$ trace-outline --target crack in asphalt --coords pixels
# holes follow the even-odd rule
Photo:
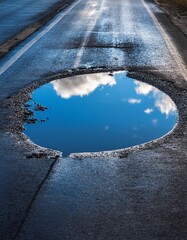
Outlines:
[[[163,89],[167,90],[167,92],[171,94],[177,102],[180,108],[182,116],[181,118],[182,120],[182,124],[180,123],[182,125],[179,125],[178,132],[173,133],[173,138],[175,141],[185,133],[184,131],[184,127],[186,123],[186,115],[185,111],[186,107],[185,108],[186,96],[186,90],[182,90],[184,91],[182,95],[180,91],[176,91],[175,87],[178,87],[178,84],[181,84],[180,86],[181,90],[186,86],[186,82],[181,82],[183,81],[179,79],[179,83],[176,80],[176,84],[172,81],[171,88],[167,89],[168,84],[165,84],[165,81],[161,81],[161,79],[155,79],[150,77],[149,82],[153,82],[154,84],[158,84],[158,86],[162,85]],[[18,225],[18,227],[13,238],[13,240],[17,239],[17,238],[25,225],[25,223],[30,215],[32,213],[30,213],[33,209],[33,204],[35,205],[38,198],[44,185],[48,180],[50,176],[50,175],[56,165],[57,160],[54,160],[49,167],[47,173],[43,179],[38,185],[36,188],[35,192],[30,197],[30,201],[25,209],[25,212]],[[141,66],[143,67],[132,66],[127,68],[132,75],[137,73],[133,73],[132,71],[136,72],[137,70],[141,71],[152,71],[150,70],[155,71],[159,70],[159,65],[156,66],[158,67]],[[151,145],[148,147],[148,151],[149,150],[156,147],[156,145]],[[122,158],[127,156],[125,151],[124,153],[118,156]],[[175,147],[175,143],[174,141],[173,145],[168,145],[168,149]],[[110,70],[106,68],[106,66],[102,67],[106,71]],[[163,142],[159,142],[157,146],[161,146]],[[90,46],[84,46],[83,44],[83,51],[85,47],[89,47]],[[141,74],[140,72],[136,74],[144,75],[143,74],[143,72]],[[69,74],[73,73],[69,70],[68,74]],[[84,71],[82,70],[84,69],[81,70],[81,66],[79,71]],[[165,142],[167,142],[167,139],[164,139]],[[60,76],[60,74],[58,74],[58,79]],[[90,69],[86,69],[87,72]],[[142,77],[142,80],[144,80],[144,77]],[[87,44],[87,40],[86,39],[86,43],[85,45]],[[101,69],[102,66],[100,65],[99,65]],[[168,80],[169,84],[170,80]],[[164,152],[165,148],[163,148]],[[178,154],[178,152],[175,153]],[[176,136],[176,140],[175,139]]]
[[[11,239],[14,240],[18,237],[18,236],[27,218],[27,216],[28,216],[33,204],[41,189],[44,184],[48,178],[55,164],[58,160],[56,158],[51,164],[48,171],[46,175],[39,185],[30,202],[26,210],[25,214],[22,219],[20,225],[17,230],[13,238]]]

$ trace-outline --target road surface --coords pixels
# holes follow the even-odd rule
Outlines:
[[[120,69],[124,68],[130,71],[129,75],[158,87],[170,95],[176,103],[180,114],[180,120],[176,131],[157,143],[147,145],[137,151],[133,151],[120,157],[88,158],[77,160],[66,158],[62,158],[57,161],[50,159],[26,159],[26,155],[30,150],[25,148],[24,141],[16,142],[5,130],[6,124],[5,120],[10,110],[1,105],[0,133],[1,159],[0,181],[2,186],[0,206],[1,234],[1,239],[37,240],[84,239],[131,239],[136,240],[169,239],[187,239],[186,224],[186,209],[187,205],[186,188],[187,182],[186,169],[187,151],[186,98],[187,84],[186,79],[187,45],[185,36],[174,26],[163,12],[152,1],[130,0],[78,0],[58,14],[39,30],[3,58],[0,63],[0,87],[2,91],[0,98],[1,102],[20,92],[23,88],[42,81],[48,78],[54,79],[65,74],[95,71],[99,68],[103,70]]]
[[[52,0],[48,1],[42,0],[32,0],[34,1],[26,0],[18,0],[14,1],[8,0],[1,0],[0,5],[0,45],[7,42],[10,39],[14,37],[26,28],[33,24],[37,21],[44,17],[53,10],[67,3],[69,1],[57,0]]]

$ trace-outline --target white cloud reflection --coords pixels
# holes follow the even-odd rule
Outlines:
[[[62,97],[64,99],[68,99],[74,96],[78,96],[82,97],[88,95],[100,86],[99,90],[102,91],[103,87],[107,85],[112,86],[116,85],[116,81],[114,77],[110,76],[106,73],[99,73],[97,74],[91,74],[75,76],[61,79],[52,82],[53,87],[56,92],[58,96]],[[174,103],[170,98],[170,97],[161,92],[154,87],[145,83],[137,81],[134,81],[135,85],[135,91],[137,95],[142,95],[146,96],[152,93],[155,99],[154,106],[163,114],[167,116],[175,112],[176,111],[176,107]],[[121,101],[127,101],[131,104],[139,104],[143,101],[135,95],[135,98],[123,99]],[[145,114],[149,114],[153,112],[153,108],[148,108],[144,110]]]
[[[131,104],[137,104],[141,103],[141,99],[137,99],[131,98],[132,99],[128,99],[128,102]]]
[[[160,94],[155,102],[155,107],[157,107],[160,111],[162,113],[166,114],[168,116],[170,114],[174,113],[176,111],[176,107],[172,100],[171,101],[170,97],[164,94],[160,95],[162,94]]]
[[[154,119],[152,120],[153,124],[153,125],[157,125],[158,123],[158,119]]]
[[[136,85],[135,90],[138,95],[145,95],[145,96],[149,94],[151,92],[156,90],[157,92],[158,90],[152,86],[138,81],[134,81],[135,85]]]
[[[151,114],[153,111],[153,109],[149,108],[148,108],[143,111],[147,114]]]
[[[162,114],[166,114],[166,116],[167,116],[174,113],[176,111],[176,107],[174,103],[171,99],[170,97],[163,93],[159,91],[159,90],[152,86],[138,81],[135,81],[135,90],[138,95],[145,95],[145,96],[151,93],[154,95],[155,99],[155,106]],[[147,110],[143,111],[147,114],[151,113],[149,112],[151,111],[147,109]]]
[[[58,95],[65,99],[69,99],[73,96],[78,96],[82,97],[91,93],[97,88],[100,86],[104,86],[107,85],[112,86],[116,84],[114,77],[112,77],[105,73],[101,73],[97,74],[91,74],[75,76],[67,78],[65,78],[53,81],[52,84],[57,94]]]

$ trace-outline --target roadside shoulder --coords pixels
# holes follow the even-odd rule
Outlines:
[[[155,0],[155,1],[161,8],[169,17],[171,20],[185,35],[187,38],[187,3],[185,3],[182,5],[178,6],[174,4],[168,3],[170,4],[166,3],[169,1],[159,0]]]
[[[23,30],[18,32],[15,36],[6,41],[5,43],[1,44],[0,45],[0,58],[4,57],[11,49],[23,41],[35,32],[41,27],[47,23],[50,20],[57,14],[62,11],[71,4],[74,0],[65,0],[60,3],[50,8],[52,9],[52,10],[45,14],[40,17],[40,18],[29,25]]]

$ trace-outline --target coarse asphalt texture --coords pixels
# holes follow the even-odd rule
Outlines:
[[[73,0],[55,0],[47,1],[43,0],[37,1],[31,1],[29,0],[25,1],[21,0],[17,0],[13,2],[8,0],[2,0],[0,3],[0,59],[4,56],[14,47],[31,35],[50,20],[58,13],[64,9],[71,4]]]
[[[18,0],[14,1],[8,0],[1,0],[0,3],[0,45],[7,42],[9,40],[14,37],[26,28],[33,24],[37,21],[44,17],[51,12],[56,9],[60,7],[64,4],[66,4],[69,2],[66,0],[52,0],[48,1],[44,0],[32,0],[34,1],[26,0]]]
[[[187,239],[187,220],[186,216],[187,198],[186,192],[187,180],[186,170],[187,150],[187,126],[186,122],[187,102],[187,84],[186,80],[187,44],[186,38],[178,28],[172,24],[168,18],[152,0],[116,0],[80,0],[74,2],[63,11],[58,14],[39,30],[7,54],[0,62],[0,86],[1,90],[0,103],[1,114],[0,119],[0,182],[1,186],[0,205],[0,239],[38,240],[111,239],[156,240]],[[23,121],[20,116],[24,110],[23,105],[31,91],[38,86],[51,80],[75,74],[103,71],[111,71],[123,68],[128,71],[128,76],[152,84],[167,93],[176,103],[179,113],[179,121],[174,131],[164,138],[142,146],[122,151],[118,154],[100,154],[74,155],[70,158],[62,158],[58,152],[48,151],[32,144],[21,134]]]

